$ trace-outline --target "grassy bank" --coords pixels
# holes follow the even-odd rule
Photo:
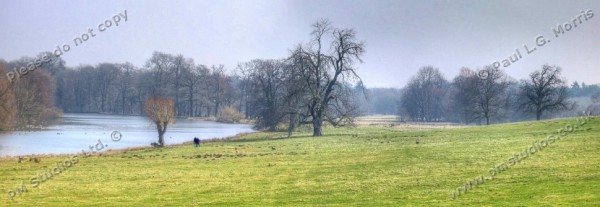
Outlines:
[[[0,205],[37,206],[463,206],[467,205],[486,206],[554,206],[559,205],[600,206],[600,119],[596,118],[547,147],[456,198],[452,201],[448,194],[466,181],[480,175],[487,175],[489,169],[551,134],[568,123],[575,123],[574,119],[527,122],[476,127],[438,128],[361,127],[349,129],[326,129],[324,137],[314,138],[306,134],[300,134],[288,139],[285,133],[258,133],[241,136],[226,142],[204,143],[198,151],[190,145],[153,149],[134,150],[119,154],[78,158],[78,162],[35,187],[30,184],[30,178],[55,166],[57,162],[64,162],[68,156],[42,158],[39,162],[10,159],[0,161]],[[9,201],[7,193],[20,186],[22,180],[27,190]],[[127,139],[127,132],[123,132],[123,139]]]

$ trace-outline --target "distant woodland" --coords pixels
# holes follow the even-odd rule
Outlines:
[[[355,116],[376,114],[389,115],[399,115],[400,121],[430,122],[453,122],[467,124],[490,124],[503,122],[573,116],[584,110],[598,110],[600,102],[600,89],[598,85],[567,81],[561,74],[569,71],[553,65],[542,65],[522,80],[517,80],[494,68],[462,68],[457,76],[449,79],[437,68],[430,66],[422,67],[417,74],[405,74],[413,78],[402,88],[367,88],[355,72],[366,49],[364,43],[356,39],[354,30],[333,28],[328,21],[320,21],[313,24],[310,42],[293,47],[288,54],[282,54],[282,59],[257,59],[240,63],[236,67],[226,68],[222,65],[204,65],[189,57],[159,52],[154,52],[144,65],[137,66],[130,63],[106,63],[68,67],[60,56],[11,84],[4,74],[16,67],[20,67],[32,61],[34,57],[23,57],[17,60],[8,61],[0,60],[0,131],[39,127],[64,113],[98,113],[136,115],[143,114],[143,101],[149,97],[167,97],[174,101],[177,117],[216,117],[224,110],[234,110],[242,114],[244,118],[256,120],[257,128],[274,131],[284,124],[289,131],[300,124],[308,124],[315,128],[314,134],[319,136],[322,123],[338,126],[351,125]],[[478,72],[485,69],[490,72],[486,80],[478,77]],[[399,70],[402,66],[390,66],[389,70]],[[51,55],[48,51],[37,56]]]

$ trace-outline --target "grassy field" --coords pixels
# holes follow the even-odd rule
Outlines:
[[[0,161],[0,188],[3,193],[0,197],[0,206],[468,206],[600,206],[600,119],[596,118],[552,144],[476,187],[452,200],[449,194],[470,179],[480,175],[487,175],[489,169],[529,147],[535,141],[543,139],[568,123],[576,123],[575,119],[553,120],[470,127],[438,128],[363,126],[356,128],[327,128],[323,137],[313,138],[306,134],[297,134],[288,140],[285,133],[258,133],[239,136],[228,141],[204,143],[198,151],[190,145],[153,149],[131,150],[121,154],[86,157],[79,157],[77,163],[35,187],[30,182],[30,178],[54,167],[56,163],[68,160],[68,156],[42,157],[40,163],[24,160],[19,163],[15,157]],[[8,192],[20,186],[23,181],[27,191],[15,195],[13,201],[9,200]],[[127,139],[127,132],[123,132],[123,139]]]

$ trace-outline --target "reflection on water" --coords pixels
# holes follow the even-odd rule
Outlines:
[[[19,155],[61,153],[76,153],[84,150],[89,152],[90,145],[96,145],[99,141],[108,146],[103,150],[112,149],[120,149],[129,147],[150,146],[150,143],[158,141],[158,134],[155,126],[143,116],[128,116],[93,114],[64,114],[62,121],[41,131],[17,131],[10,133],[0,134],[0,156],[10,156]],[[253,131],[250,125],[238,124],[226,124],[207,121],[181,119],[177,119],[175,123],[168,128],[164,136],[166,144],[176,144],[192,140],[196,136],[201,139],[220,138]],[[110,135],[114,131],[121,131],[122,139],[118,142],[113,142]]]

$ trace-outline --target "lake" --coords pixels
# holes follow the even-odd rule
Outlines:
[[[90,145],[95,145],[100,142],[104,145],[108,145],[102,151],[110,149],[121,149],[129,147],[149,146],[153,142],[158,142],[158,134],[155,125],[144,116],[129,116],[94,114],[64,114],[62,120],[55,124],[38,131],[16,131],[9,133],[0,133],[0,156],[13,156],[18,155],[76,153],[83,151],[90,152]],[[241,133],[254,132],[251,125],[241,124],[229,124],[198,120],[184,119],[177,119],[175,123],[169,126],[164,136],[166,145],[177,144],[192,140],[196,136],[201,139],[220,138],[232,136]],[[120,131],[121,139],[116,142],[111,139],[112,131]]]

